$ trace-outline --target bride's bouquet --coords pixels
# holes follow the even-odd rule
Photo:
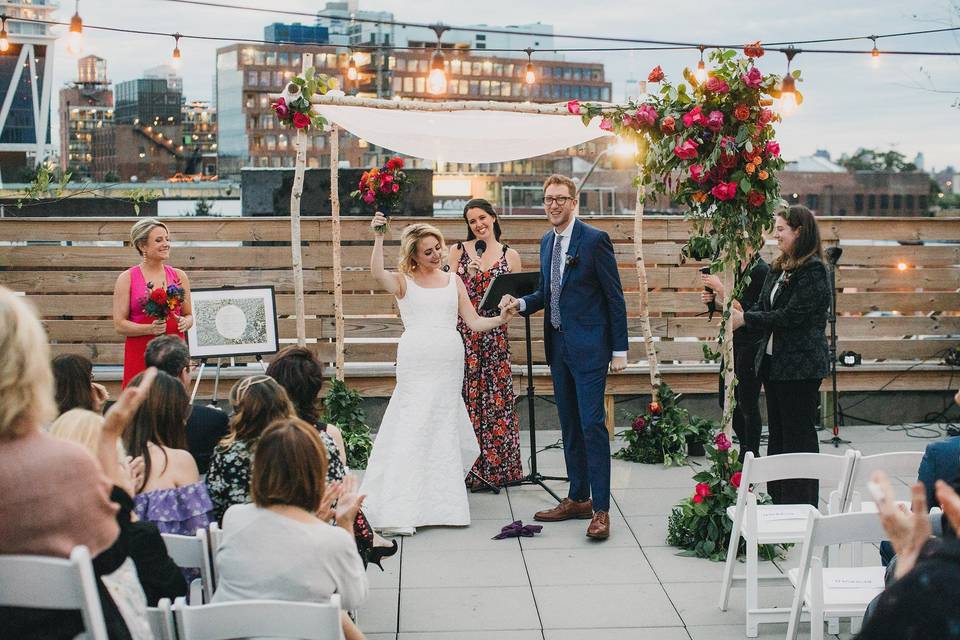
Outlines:
[[[401,157],[392,157],[380,168],[375,167],[363,173],[359,182],[357,190],[351,192],[351,196],[369,205],[373,205],[377,211],[388,213],[399,208],[408,179],[406,174],[403,170],[404,162]],[[376,230],[381,233],[386,232],[386,225],[383,225]]]

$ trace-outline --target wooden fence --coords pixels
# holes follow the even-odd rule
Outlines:
[[[826,243],[841,241],[844,250],[837,276],[839,349],[862,353],[864,365],[840,370],[841,390],[945,390],[952,380],[952,369],[939,363],[945,351],[960,344],[960,218],[820,218],[821,230]],[[80,352],[101,366],[122,364],[123,345],[110,320],[112,291],[118,273],[139,261],[128,240],[133,218],[4,218],[0,220],[0,284],[24,293],[38,308],[50,338],[53,353]],[[174,244],[171,264],[187,271],[194,288],[269,284],[276,287],[281,342],[292,342],[296,336],[288,218],[167,218]],[[644,248],[648,269],[652,323],[665,380],[684,393],[711,393],[717,391],[716,365],[703,362],[702,346],[716,335],[716,320],[708,323],[700,297],[699,263],[683,263],[679,252],[689,233],[687,223],[675,217],[649,217],[644,222]],[[348,382],[369,396],[387,396],[392,390],[396,340],[403,330],[393,297],[381,291],[368,270],[371,240],[367,219],[346,218],[342,226],[346,330],[346,358]],[[311,346],[326,363],[335,360],[331,226],[329,218],[306,217],[302,221],[307,336]],[[608,379],[610,394],[645,393],[650,389],[641,332],[637,277],[633,265],[632,218],[604,217],[586,220],[609,233],[615,245],[628,306],[631,368]],[[538,269],[538,241],[548,226],[540,217],[503,217],[504,240],[519,251],[525,271]],[[549,374],[544,366],[541,319],[533,320],[537,393],[550,394]],[[514,365],[526,364],[521,318],[510,324]],[[461,219],[430,219],[445,235],[449,244],[465,236]],[[395,264],[400,226],[414,219],[395,220],[385,256],[388,264]],[[776,249],[769,245],[764,251],[770,258]]]

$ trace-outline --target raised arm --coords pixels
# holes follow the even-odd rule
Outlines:
[[[450,276],[456,278],[458,293],[458,312],[471,330],[478,332],[483,332],[488,331],[509,321],[516,313],[514,307],[504,307],[500,309],[500,315],[495,317],[488,318],[479,316],[470,299],[465,286],[460,278],[455,276]]]
[[[398,298],[402,298],[405,292],[404,282],[400,274],[386,271],[384,267],[383,244],[384,233],[377,230],[378,226],[382,230],[388,222],[381,212],[377,212],[371,222],[371,227],[374,231],[375,237],[370,266],[372,275],[386,291],[394,295]]]

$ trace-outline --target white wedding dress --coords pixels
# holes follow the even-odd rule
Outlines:
[[[410,534],[416,527],[435,525],[468,525],[470,521],[468,498],[464,479],[481,452],[462,397],[464,350],[462,339],[457,329],[458,294],[455,274],[449,274],[448,285],[438,288],[422,288],[407,276],[405,296],[397,302],[404,328],[397,350],[396,385],[377,434],[360,489],[360,495],[367,495],[362,509],[374,529]]]

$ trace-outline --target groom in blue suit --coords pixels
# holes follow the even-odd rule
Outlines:
[[[540,248],[541,277],[538,290],[520,300],[505,295],[500,306],[515,306],[525,316],[544,309],[544,335],[546,356],[551,368],[554,394],[561,425],[566,466],[570,482],[569,494],[557,507],[536,513],[535,520],[551,522],[576,518],[591,519],[586,536],[601,540],[609,537],[610,451],[603,401],[608,367],[617,372],[625,368],[628,346],[625,302],[612,244],[608,234],[576,219],[577,191],[573,181],[562,175],[552,175],[545,181],[543,203],[552,230],[543,235]]]

